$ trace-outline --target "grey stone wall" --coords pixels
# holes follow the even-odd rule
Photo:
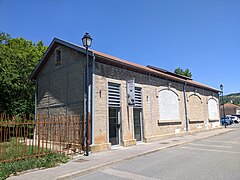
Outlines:
[[[133,109],[131,106],[128,113],[126,94],[126,80],[135,78],[135,87],[142,87],[143,119],[143,131],[144,141],[148,142],[154,140],[159,139],[166,135],[171,134],[184,132],[186,130],[184,100],[184,95],[183,88],[184,84],[174,81],[159,77],[154,77],[147,74],[132,71],[125,68],[117,67],[97,62],[95,68],[95,121],[95,129],[94,131],[96,144],[107,143],[108,141],[108,82],[118,83],[121,87],[121,140],[122,144],[133,139]],[[187,119],[188,117],[188,129],[192,131],[204,129],[212,127],[208,120],[208,101],[209,97],[214,97],[218,100],[218,93],[202,88],[192,86],[187,84],[186,89]],[[169,88],[178,94],[179,102],[179,121],[177,122],[172,121],[162,122],[159,117],[159,101],[158,96],[160,89]],[[101,98],[99,93],[99,92],[101,92]]]
[[[61,48],[62,52],[62,60],[61,65],[56,66],[55,59],[55,50],[51,51],[45,64],[38,75],[37,80],[38,92],[37,97],[37,109],[38,113],[47,114],[60,115],[75,114],[79,115],[83,115],[84,91],[84,69],[85,55],[81,53],[64,46],[60,45],[54,48]]]
[[[135,86],[142,88],[142,112],[143,117],[142,121],[143,140],[147,142],[159,139],[171,134],[184,132],[186,130],[184,100],[184,94],[183,90],[184,84],[161,77],[151,76],[147,74],[137,72],[123,68],[104,64],[97,61],[95,64],[94,87],[94,143],[102,147],[98,149],[103,150],[110,147],[108,138],[109,134],[108,103],[108,82],[111,82],[120,84],[121,90],[121,127],[120,131],[121,137],[121,144],[125,146],[135,144],[133,129],[134,125],[133,118],[133,107],[127,107],[127,90],[126,80],[135,78]],[[38,76],[37,81],[38,86],[37,103],[37,112],[42,114],[65,115],[73,114],[82,116],[84,111],[84,77],[85,55],[77,51],[61,45],[54,48],[62,48],[62,64],[58,66],[55,65],[55,50],[51,51],[45,64]],[[188,125],[189,130],[197,130],[215,127],[208,120],[208,101],[210,97],[218,98],[218,93],[201,88],[187,85],[186,90],[187,116],[189,124]],[[165,121],[160,120],[159,101],[159,91],[168,88],[176,93],[178,97],[179,115],[179,120]]]

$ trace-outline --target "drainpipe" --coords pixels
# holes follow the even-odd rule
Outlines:
[[[221,103],[220,97],[221,99],[220,94],[219,92],[218,94],[218,103],[219,109],[218,107],[219,113],[218,112],[219,116],[219,123],[221,120],[221,110],[220,105],[221,107],[220,101]]]
[[[154,126],[152,114],[152,91],[150,85],[151,87],[151,78],[150,80],[151,77],[149,73],[149,90],[150,88],[149,93],[150,108],[150,114],[151,128],[151,137],[152,135],[151,141],[153,141],[154,131]]]
[[[91,116],[92,122],[92,127],[91,132],[92,130],[92,137],[91,135],[92,139],[91,144],[93,145],[95,144],[94,139],[95,134],[94,132],[95,118],[94,120],[95,116],[95,107],[94,109],[95,101],[95,54],[93,53],[92,69],[92,89],[91,93],[92,91],[92,94],[91,98],[92,96],[91,102],[92,100],[91,106],[92,104],[92,113],[91,111],[92,118]]]
[[[37,139],[36,133],[36,129],[37,115],[37,106],[38,92],[38,80],[36,79],[35,83],[36,83],[35,98],[35,105],[34,120],[34,136],[33,134],[34,138],[33,136],[34,142],[35,145],[36,143],[36,137]]]
[[[185,117],[185,128],[188,133],[188,115],[187,110],[186,95],[186,88],[187,82],[185,82],[183,86],[183,91],[184,99],[184,103]]]

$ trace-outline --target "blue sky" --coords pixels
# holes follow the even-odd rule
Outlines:
[[[81,45],[81,39],[85,32],[89,32],[93,39],[92,48],[99,51],[143,65],[151,65],[163,68],[173,72],[175,68],[180,67],[184,69],[189,68],[193,75],[193,79],[199,82],[219,89],[221,82],[224,86],[224,94],[240,92],[240,0],[119,0],[117,1],[111,0],[40,0],[0,0],[0,30],[9,33],[13,37],[23,37],[34,42],[41,40],[48,46],[54,37]]]

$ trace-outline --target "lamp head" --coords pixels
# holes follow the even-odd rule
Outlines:
[[[82,39],[83,46],[86,48],[90,47],[92,42],[92,39],[90,35],[88,34],[90,33],[85,33],[85,34]]]
[[[221,83],[220,88],[222,92],[223,90],[223,85]]]

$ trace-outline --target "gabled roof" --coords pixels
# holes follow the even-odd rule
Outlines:
[[[73,44],[62,40],[57,38],[54,38],[53,40],[44,54],[42,58],[39,62],[36,67],[32,73],[30,77],[31,80],[35,80],[38,74],[45,63],[46,63],[47,59],[47,58],[52,50],[56,47],[57,44],[61,44],[66,46],[68,47],[84,53],[86,52],[84,47]],[[91,51],[89,54],[90,55],[92,55]]]
[[[211,90],[215,92],[220,92],[219,90],[194,81],[190,78],[184,77],[186,76],[177,75],[168,71],[158,68],[151,66],[144,66],[131,62],[112,56],[95,50],[89,49],[89,55],[92,56],[96,56],[95,60],[98,61],[103,62],[107,64],[119,65],[131,69],[158,76],[168,79],[195,86]],[[76,50],[80,52],[85,53],[86,52],[84,47],[56,38],[55,37],[49,46],[43,57],[39,62],[35,69],[32,73],[30,77],[31,80],[35,80],[38,74],[39,73],[46,62],[49,55],[51,51],[55,48],[57,44],[61,44],[68,47]]]
[[[240,106],[230,103],[226,103],[225,105],[224,103],[224,107],[229,108],[236,108],[240,109]],[[221,104],[221,106],[222,106],[222,105]]]

